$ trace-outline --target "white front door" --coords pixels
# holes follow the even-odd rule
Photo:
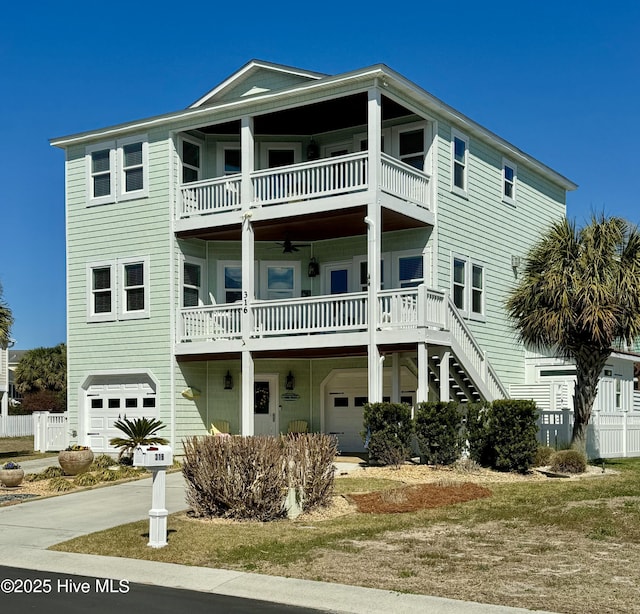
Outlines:
[[[275,435],[279,432],[278,423],[278,399],[277,395],[278,387],[278,374],[271,374],[269,375],[256,375],[254,382],[254,435]]]

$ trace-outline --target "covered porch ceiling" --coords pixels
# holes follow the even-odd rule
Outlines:
[[[256,136],[267,135],[314,135],[359,126],[367,126],[367,96],[366,91],[351,95],[299,106],[260,115],[254,116],[254,132]],[[388,97],[382,96],[382,121],[414,116],[415,114]],[[205,126],[194,131],[205,134],[240,135],[240,120],[233,121]]]
[[[253,224],[255,241],[280,241],[286,238],[295,241],[316,241],[362,235],[368,231],[364,219],[368,211],[365,205],[345,209],[311,214],[282,219],[260,221]],[[210,241],[241,241],[241,225],[238,223],[230,226],[191,230],[177,233],[178,238],[197,238]],[[427,227],[428,225],[420,221],[392,210],[382,208],[382,233]]]

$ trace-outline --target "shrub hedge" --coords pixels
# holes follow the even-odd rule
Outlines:
[[[448,465],[455,463],[460,457],[462,451],[461,416],[458,403],[454,402],[445,403],[441,402],[423,402],[418,405],[414,419],[415,431],[422,462],[427,464]]]
[[[403,403],[382,402],[380,403],[367,403],[364,407],[364,430],[362,436],[369,454],[369,462],[374,464],[391,465],[399,465],[410,457],[411,438],[413,433],[413,428],[410,405]]]

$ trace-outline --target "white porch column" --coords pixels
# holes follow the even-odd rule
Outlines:
[[[241,434],[244,436],[250,436],[254,434],[254,381],[255,373],[253,357],[250,351],[246,350],[242,352],[242,358],[241,365],[242,369],[241,380]]]
[[[441,355],[439,370],[440,384],[440,402],[450,402],[449,386],[450,366],[450,351],[444,351]]]
[[[253,326],[251,306],[255,296],[255,279],[254,254],[255,248],[253,227],[250,218],[252,213],[248,210],[243,212],[241,237],[242,269],[242,339],[246,343],[251,335]]]
[[[375,87],[368,91],[368,148],[369,182],[367,215],[365,219],[367,226],[368,284],[368,323],[369,337],[368,362],[369,402],[381,402],[383,394],[382,367],[377,341],[378,309],[378,294],[380,290],[381,220],[381,210],[378,195],[381,131],[381,96],[379,88]]]
[[[418,387],[416,395],[416,402],[420,403],[428,401],[429,391],[429,377],[428,354],[428,347],[426,343],[419,342],[418,345]]]
[[[241,201],[243,210],[247,210],[253,200],[253,191],[251,181],[251,174],[254,169],[255,163],[254,126],[253,118],[245,115],[241,120],[241,169],[242,173],[241,188]]]
[[[394,403],[399,403],[401,396],[401,375],[400,354],[396,352],[392,353],[392,384],[391,401]]]

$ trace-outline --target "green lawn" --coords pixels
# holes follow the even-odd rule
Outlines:
[[[576,481],[558,480],[489,484],[493,497],[448,507],[403,514],[349,514],[333,518],[266,523],[194,520],[181,513],[169,517],[169,546],[159,549],[147,548],[148,520],[83,537],[54,547],[59,550],[162,561],[357,584],[387,589],[432,594],[522,607],[581,613],[633,612],[640,599],[640,459],[607,461],[607,467],[620,472],[616,475],[597,476]],[[398,483],[391,480],[354,477],[337,480],[339,494],[396,487]]]

